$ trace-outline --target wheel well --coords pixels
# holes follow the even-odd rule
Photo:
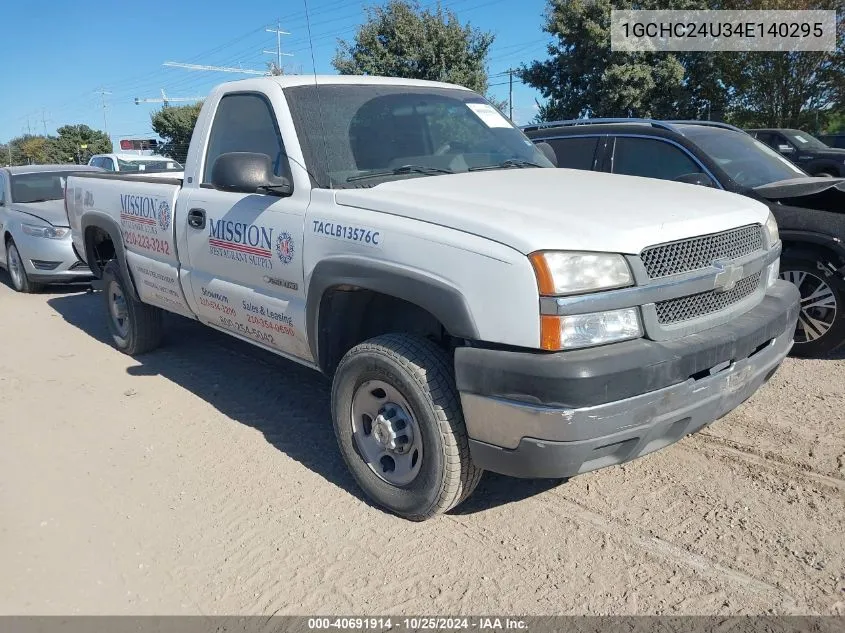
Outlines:
[[[430,312],[415,304],[386,294],[351,286],[336,286],[326,290],[322,296],[319,310],[318,337],[318,364],[327,375],[332,375],[342,357],[354,346],[368,339],[382,334],[399,332],[423,336],[448,349],[453,345],[453,340],[443,325]]]
[[[835,264],[839,267],[845,264],[845,259],[838,253],[834,250],[818,243],[794,240],[784,240],[783,244],[782,259],[812,259],[817,260],[822,259]]]
[[[12,239],[12,237],[9,231],[6,231],[4,234],[4,244],[8,244]]]
[[[115,246],[112,237],[108,232],[101,228],[96,226],[91,226],[86,229],[84,241],[86,253],[87,262],[95,276],[101,279],[106,263],[110,260],[115,258],[116,254]]]

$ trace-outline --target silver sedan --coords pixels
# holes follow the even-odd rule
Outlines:
[[[103,171],[89,166],[63,165],[32,165],[0,169],[0,266],[8,270],[14,289],[20,292],[35,292],[46,284],[92,280],[91,270],[77,257],[73,249],[70,230],[64,204],[64,188],[67,174],[80,171]]]

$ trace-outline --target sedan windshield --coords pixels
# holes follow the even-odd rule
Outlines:
[[[745,133],[728,129],[694,125],[678,125],[679,129],[727,173],[727,175],[739,185],[751,188],[784,180],[806,176],[807,174],[772,149]]]
[[[22,204],[64,199],[64,188],[67,176],[75,172],[71,171],[51,172],[39,172],[11,175],[11,198],[13,203]]]
[[[516,169],[553,166],[551,162],[500,112],[476,93],[457,89],[395,85],[345,85],[300,86],[284,89],[308,167],[317,186],[336,188],[370,186],[389,180],[424,177],[483,169]]]

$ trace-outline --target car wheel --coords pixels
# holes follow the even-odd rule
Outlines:
[[[162,338],[163,328],[162,309],[135,300],[127,289],[127,284],[117,261],[111,260],[106,264],[103,274],[103,294],[108,316],[109,329],[116,346],[120,351],[130,355],[142,354],[158,347]]]
[[[821,171],[815,174],[816,177],[825,177],[834,178],[838,177],[838,174],[835,174],[831,172],[825,171]]]
[[[845,283],[825,274],[814,261],[799,259],[784,259],[781,263],[780,278],[797,285],[801,296],[801,306],[794,338],[793,355],[807,358],[823,356],[834,350],[845,342]]]
[[[332,392],[333,423],[341,454],[359,486],[376,504],[410,520],[421,521],[448,510],[466,499],[476,487],[483,471],[475,466],[470,458],[467,434],[449,357],[444,351],[427,339],[401,334],[388,334],[371,339],[354,347],[343,357],[334,376]]]
[[[6,266],[8,272],[11,279],[13,288],[17,291],[23,293],[35,293],[42,289],[44,285],[32,281],[26,271],[23,260],[13,239],[9,238],[6,247],[6,253],[7,257]]]

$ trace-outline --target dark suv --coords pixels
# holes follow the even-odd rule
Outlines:
[[[836,148],[845,149],[845,133],[838,133],[836,134],[819,135],[819,140],[829,147]]]
[[[748,129],[747,132],[796,164],[809,174],[819,176],[845,177],[845,150],[829,146],[811,135],[799,130],[787,129]]]
[[[522,130],[537,144],[545,141],[547,154],[553,152],[559,167],[599,171],[708,186],[751,197],[768,205],[777,219],[783,246],[781,277],[795,283],[801,291],[802,309],[796,331],[793,354],[810,357],[821,356],[842,345],[845,338],[845,179],[811,177],[791,162],[738,128],[722,123],[687,121],[661,121],[634,119],[584,119],[525,126]]]

